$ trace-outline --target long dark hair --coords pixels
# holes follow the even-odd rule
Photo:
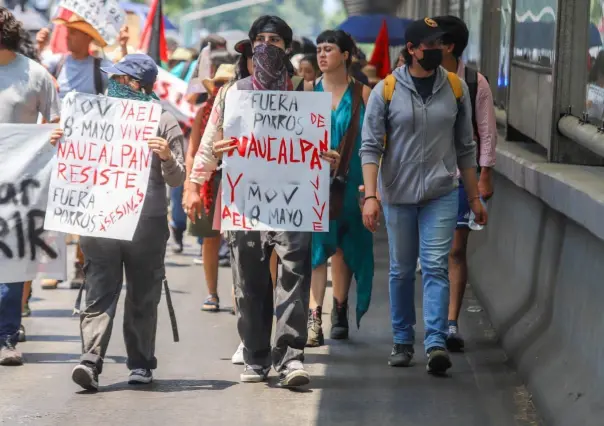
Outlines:
[[[247,63],[248,59],[252,57],[253,54],[251,41],[247,40],[244,43],[243,48],[239,57],[236,63],[235,78],[237,80],[245,78],[250,76],[250,73],[248,69]]]
[[[29,32],[22,28],[21,27],[20,36],[20,42],[18,52],[27,57],[37,62],[40,62],[37,50],[33,43],[32,38]]]
[[[317,37],[316,42],[317,46],[322,43],[328,43],[337,45],[342,53],[346,52],[350,53],[346,63],[347,67],[349,68],[352,62],[352,57],[357,54],[358,50],[356,44],[352,38],[349,34],[342,30],[326,30]]]

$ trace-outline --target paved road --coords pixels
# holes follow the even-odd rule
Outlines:
[[[0,368],[0,424],[13,425],[203,425],[295,425],[516,426],[540,425],[527,392],[515,374],[507,365],[505,356],[496,343],[493,331],[476,301],[469,294],[467,304],[472,312],[465,312],[462,321],[463,330],[470,339],[467,355],[454,356],[450,378],[436,378],[426,375],[424,358],[419,356],[415,368],[393,369],[387,366],[391,337],[388,317],[387,252],[385,237],[379,234],[376,246],[377,267],[372,305],[359,330],[353,331],[349,343],[327,341],[329,346],[308,351],[306,365],[313,377],[312,387],[304,393],[275,388],[276,378],[273,374],[268,384],[238,384],[240,367],[231,365],[230,358],[238,343],[234,318],[227,311],[216,314],[202,313],[199,308],[205,295],[201,266],[193,266],[192,259],[198,249],[191,239],[184,255],[170,255],[167,260],[169,280],[179,322],[181,343],[173,343],[165,301],[161,303],[157,347],[159,363],[155,383],[149,387],[131,387],[127,385],[120,305],[101,383],[101,393],[84,394],[70,381],[70,372],[79,357],[80,343],[77,319],[71,315],[76,292],[66,289],[44,291],[34,285],[33,316],[24,320],[29,341],[21,345],[27,364],[17,368]],[[224,308],[230,307],[231,270],[223,269],[220,276],[220,291]],[[423,353],[419,344],[415,353]],[[419,328],[418,339],[423,337]]]

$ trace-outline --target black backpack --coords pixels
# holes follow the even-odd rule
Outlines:
[[[96,95],[104,94],[102,77],[100,68],[101,66],[101,58],[94,57],[94,84]],[[57,64],[53,76],[57,81],[61,71],[65,64],[68,55],[63,55]]]
[[[466,65],[465,70],[464,80],[468,86],[471,102],[472,108],[472,123],[475,134],[477,138],[477,152],[479,156],[480,150],[480,136],[478,132],[478,128],[476,116],[476,101],[478,89],[478,77],[479,73],[474,69],[467,66]],[[483,76],[488,82],[488,78],[483,75]]]

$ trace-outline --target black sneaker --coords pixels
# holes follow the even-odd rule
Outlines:
[[[408,367],[410,366],[414,356],[414,349],[413,345],[409,344],[394,344],[389,359],[388,364],[393,367]]]
[[[427,369],[428,373],[436,375],[444,375],[448,369],[452,367],[452,364],[448,353],[445,348],[439,347],[433,347],[428,350],[428,354],[429,360],[428,359]]]
[[[348,305],[347,301],[341,304],[334,298],[333,302],[333,306],[331,314],[331,323],[332,325],[331,330],[330,337],[335,340],[339,340],[348,339],[349,334],[348,315]]]
[[[462,336],[459,332],[458,327],[450,324],[446,342],[447,349],[451,352],[463,352],[465,348],[465,344],[464,340]]]
[[[150,384],[153,380],[152,370],[146,369],[133,369],[130,373],[129,377],[128,384],[133,385],[146,384]]]
[[[72,380],[81,387],[86,390],[91,391],[97,391],[99,386],[98,381],[98,372],[95,365],[87,362],[83,362],[72,369]]]
[[[178,254],[182,253],[184,249],[183,236],[184,238],[184,230],[175,228],[176,227],[171,227],[173,238],[176,246],[172,249],[173,253]]]
[[[246,365],[244,369],[243,373],[240,374],[240,381],[244,383],[258,383],[266,381],[268,377],[271,367],[255,366]]]
[[[295,388],[307,385],[310,383],[310,375],[305,370],[302,362],[295,360],[297,361],[290,361],[286,366],[284,370],[280,373],[279,380],[279,386],[287,388]]]

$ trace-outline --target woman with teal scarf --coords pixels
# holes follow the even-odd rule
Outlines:
[[[140,212],[140,217],[131,241],[81,236],[80,241],[85,260],[85,284],[86,290],[85,305],[80,314],[80,323],[83,353],[79,364],[72,370],[72,380],[86,390],[97,391],[107,348],[109,344],[117,303],[121,293],[124,270],[127,282],[123,325],[129,375],[128,384],[147,384],[153,381],[152,370],[156,369],[155,344],[159,304],[165,273],[164,259],[169,232],[167,218],[166,184],[174,188],[183,184],[185,176],[183,149],[184,138],[177,121],[170,113],[163,111],[160,118],[157,135],[149,138],[146,142],[152,154],[146,196]],[[155,62],[148,56],[141,54],[126,55],[120,62],[101,70],[111,75],[108,87],[108,97],[148,102],[159,102],[152,89],[158,72]],[[51,143],[56,144],[64,133],[59,128],[51,137]]]
[[[361,110],[344,192],[343,210],[337,220],[330,220],[329,233],[313,233],[312,258],[313,272],[312,276],[307,346],[319,346],[324,344],[324,337],[322,327],[322,310],[327,282],[327,261],[331,258],[333,292],[334,299],[331,315],[331,331],[330,335],[332,339],[347,339],[349,327],[348,322],[348,294],[353,276],[357,286],[356,323],[358,328],[361,318],[369,308],[374,271],[373,242],[372,234],[364,227],[359,202],[359,188],[363,182],[359,151],[361,144],[361,128],[364,116],[365,106],[370,93],[370,88],[365,86],[362,91]],[[341,30],[323,32],[317,39],[317,54],[319,67],[323,75],[314,87],[314,91],[324,91],[332,93],[331,149],[337,149],[351,125],[352,115],[354,80],[350,77],[348,72],[356,46],[351,37]]]

